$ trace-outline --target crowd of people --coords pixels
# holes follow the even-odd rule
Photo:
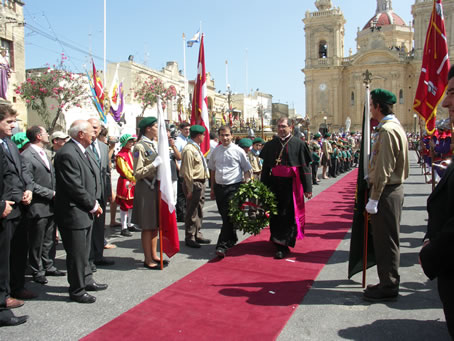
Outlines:
[[[110,226],[120,225],[120,236],[127,237],[140,230],[144,258],[143,267],[152,270],[161,270],[158,242],[159,190],[157,184],[157,170],[164,160],[157,152],[158,123],[156,117],[145,117],[138,124],[139,135],[125,134],[118,139],[108,137],[107,130],[98,119],[77,120],[71,124],[68,133],[56,131],[50,137],[43,126],[30,126],[25,133],[11,135],[16,121],[16,112],[10,105],[0,104],[0,168],[2,201],[0,207],[2,218],[0,234],[0,325],[17,325],[25,322],[28,316],[14,316],[11,309],[24,305],[24,300],[33,299],[37,295],[25,287],[25,272],[29,267],[34,282],[47,285],[47,276],[67,276],[70,300],[80,303],[93,303],[97,298],[89,293],[107,289],[109,285],[96,282],[93,275],[99,266],[112,266],[114,261],[103,256],[103,249],[114,247],[105,240],[106,208],[110,205]],[[170,167],[175,196],[177,219],[184,223],[186,247],[199,248],[212,242],[203,235],[203,211],[207,186],[212,200],[216,201],[222,224],[216,246],[216,254],[221,260],[238,241],[236,229],[229,216],[229,203],[242,184],[252,179],[262,181],[276,197],[277,213],[270,216],[270,241],[275,247],[274,259],[287,258],[298,240],[304,237],[304,200],[312,198],[312,187],[324,179],[333,178],[358,166],[361,134],[355,133],[315,133],[308,142],[289,117],[281,117],[276,121],[277,133],[268,142],[258,137],[235,138],[229,125],[223,126],[207,135],[203,126],[181,122],[178,135],[173,128],[168,127]],[[403,202],[403,182],[408,176],[408,137],[392,111],[395,95],[384,89],[376,89],[370,93],[371,115],[378,123],[373,136],[373,145],[367,181],[370,189],[366,210],[370,215],[379,283],[367,287],[363,295],[365,300],[378,302],[396,299],[399,291],[399,237],[400,219]],[[429,277],[439,279],[439,289],[449,325],[452,329],[452,295],[447,289],[452,283],[452,262],[437,263],[436,257],[447,255],[443,238],[452,241],[451,206],[441,213],[430,203],[446,199],[450,203],[451,175],[453,166],[449,166],[439,185],[429,199],[429,231],[421,255],[422,265]],[[56,245],[61,240],[66,254],[66,274],[55,266]],[[205,138],[210,138],[210,152],[205,156],[200,147]],[[434,211],[445,215],[450,226],[443,222],[435,223]],[[111,182],[112,167],[119,175],[116,187]],[[454,107],[449,101],[454,91],[448,89],[448,96],[443,105]],[[117,205],[120,209],[120,224],[115,219]],[[121,149],[114,153],[116,143]],[[321,166],[321,180],[317,177]],[[164,259],[163,267],[170,263]],[[451,70],[451,85],[454,76]]]

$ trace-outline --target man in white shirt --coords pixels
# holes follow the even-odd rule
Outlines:
[[[220,258],[224,258],[228,249],[236,244],[237,240],[236,231],[228,215],[230,200],[239,188],[242,182],[250,180],[250,174],[251,166],[244,150],[232,142],[233,138],[230,126],[221,126],[218,131],[221,144],[215,148],[210,157],[208,165],[211,172],[211,199],[216,199],[217,206],[222,218],[222,226],[216,248],[216,253]]]
[[[177,161],[178,180],[177,185],[177,190],[176,213],[178,222],[185,222],[186,204],[186,198],[183,191],[183,177],[179,173],[181,165],[181,161]],[[179,127],[181,133],[176,137],[175,144],[180,154],[182,154],[183,149],[186,145],[188,143],[190,131],[190,124],[187,122],[182,122]]]

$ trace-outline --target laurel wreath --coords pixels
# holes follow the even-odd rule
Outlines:
[[[270,215],[272,214],[277,215],[277,204],[275,196],[269,189],[268,187],[258,180],[253,180],[241,185],[230,202],[229,212],[232,222],[238,229],[244,233],[249,233],[255,235],[259,234],[262,229],[269,225]]]

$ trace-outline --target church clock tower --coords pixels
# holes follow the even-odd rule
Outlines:
[[[307,12],[303,20],[306,39],[306,52],[305,67],[302,71],[305,73],[306,95],[306,115],[310,118],[311,126],[317,129],[321,128],[332,127],[342,125],[341,119],[343,115],[338,111],[342,106],[342,93],[341,89],[342,83],[342,67],[344,44],[344,30],[345,20],[343,14],[339,8],[333,8],[331,0],[318,0],[314,2],[317,9],[316,12]]]

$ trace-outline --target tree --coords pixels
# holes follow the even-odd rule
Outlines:
[[[26,81],[16,86],[14,91],[24,100],[28,108],[34,109],[43,121],[44,125],[50,134],[54,131],[56,123],[63,113],[73,106],[80,107],[83,100],[89,98],[85,76],[84,76],[67,71],[63,62],[68,58],[62,54],[61,59],[57,66],[49,67],[42,72],[27,73]]]
[[[153,106],[157,101],[158,97],[160,97],[162,101],[162,106],[164,110],[166,106],[166,102],[176,97],[176,88],[172,85],[167,88],[164,85],[161,79],[151,76],[149,76],[146,80],[142,81],[138,78],[138,86],[134,92],[135,99],[142,103],[142,112],[140,116],[143,116],[145,111],[149,106]]]

